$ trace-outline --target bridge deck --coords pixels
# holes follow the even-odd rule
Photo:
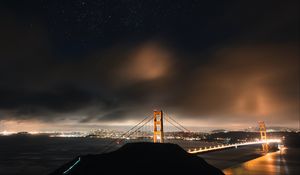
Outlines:
[[[195,148],[194,150],[188,150],[188,153],[195,154],[197,154],[211,151],[220,150],[228,148],[230,148],[242,146],[258,144],[262,144],[275,143],[279,143],[282,141],[279,139],[270,139],[266,141],[265,140],[261,140],[252,142],[248,142],[232,144],[224,145],[220,145],[212,147],[206,148],[208,147],[202,148],[197,148],[199,149]]]

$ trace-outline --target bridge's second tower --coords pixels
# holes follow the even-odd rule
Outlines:
[[[158,143],[162,143],[164,142],[164,138],[163,121],[163,112],[161,111],[156,111],[155,109],[153,118],[154,124],[153,122],[154,127],[153,136],[153,142],[155,143],[160,142]]]
[[[263,121],[259,121],[259,128],[260,132],[261,140],[267,142],[266,127],[264,122]],[[269,147],[268,143],[263,143],[262,146],[262,148],[264,152],[268,152],[269,148]]]

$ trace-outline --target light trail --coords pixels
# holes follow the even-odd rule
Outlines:
[[[64,170],[63,174],[68,174],[73,167],[77,165],[80,161],[81,160],[79,156],[79,159],[71,166],[65,171]]]

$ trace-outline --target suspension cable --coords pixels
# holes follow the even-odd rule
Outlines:
[[[133,127],[126,132],[121,135],[120,138],[121,138],[127,135],[128,134],[130,134],[126,137],[128,137],[132,135],[134,133],[139,129],[149,122],[152,118],[149,117],[151,116],[148,116],[145,118]],[[114,143],[119,143],[123,141],[125,139],[116,139],[112,141],[105,146],[103,151],[101,152],[103,153],[111,149]],[[137,126],[139,126],[139,125],[142,124],[140,127]],[[137,127],[138,127],[139,128],[135,129]],[[130,131],[135,130],[132,132]],[[141,123],[145,123],[143,124]]]
[[[166,114],[167,118],[168,118],[173,121],[178,125],[186,131],[184,132],[188,131],[186,132],[191,132],[191,131],[183,126],[174,119],[171,117],[166,113],[167,115]]]
[[[130,133],[127,137],[129,137],[136,132],[141,128],[146,125],[146,124],[152,120],[152,118],[149,118],[146,122],[139,127],[134,131]],[[121,142],[125,139],[121,139],[120,142]]]
[[[122,138],[123,137],[134,129],[139,125],[145,121],[145,120],[149,118],[149,116],[148,116],[141,121],[128,130],[119,137]],[[104,151],[101,152],[105,152],[107,149],[107,147],[111,146],[110,145],[115,143],[117,139],[114,139],[114,140],[110,142],[105,146],[104,147]]]
[[[164,119],[176,128],[180,130],[180,131],[187,132],[181,128],[177,126],[169,120],[167,119],[169,118],[166,118]]]

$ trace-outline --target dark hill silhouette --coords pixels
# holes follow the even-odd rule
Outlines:
[[[80,156],[68,163],[62,166],[50,175],[59,175],[63,174],[74,175],[90,175],[113,174],[118,174],[122,175],[129,174],[147,174],[151,173],[156,174],[164,174],[168,175],[172,173],[177,174],[182,173],[186,175],[190,174],[197,175],[223,175],[222,171],[210,165],[201,158],[195,155],[190,154],[177,145],[168,143],[164,144],[144,143],[130,143],[113,152],[102,154]]]

